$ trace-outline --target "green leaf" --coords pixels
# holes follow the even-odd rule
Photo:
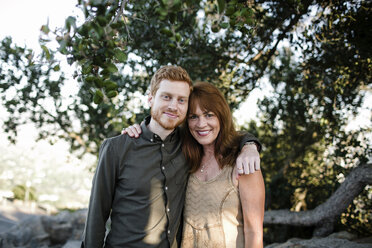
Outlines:
[[[125,25],[123,21],[119,21],[115,22],[111,24],[110,23],[110,27],[114,29],[118,29],[122,27],[124,27],[124,25]]]
[[[176,48],[176,45],[172,43],[168,43],[168,45],[167,43],[168,47],[172,48]]]
[[[167,35],[168,37],[172,37],[173,36],[173,32],[170,30],[166,28],[162,28],[160,31],[160,33]]]
[[[117,83],[113,81],[107,80],[109,81],[105,81],[104,83],[104,87],[106,91],[111,91],[117,89],[118,87]]]
[[[43,33],[47,34],[51,31],[50,30],[48,26],[49,25],[42,25],[41,30]]]
[[[85,74],[89,74],[92,70],[93,69],[92,62],[90,61],[87,62],[82,65],[82,73]]]
[[[234,14],[235,12],[235,7],[233,6],[228,6],[228,9],[227,7],[225,14],[227,15],[225,16],[230,16]]]
[[[185,46],[188,46],[190,43],[191,39],[189,37],[184,43]]]
[[[58,51],[65,55],[68,54],[67,47],[66,49],[67,44],[66,40],[63,39],[59,41],[60,47],[59,46]]]
[[[116,97],[118,94],[118,92],[116,91],[110,91],[107,93],[107,97],[110,98]]]
[[[91,24],[91,25],[95,31],[97,35],[98,40],[99,39],[103,36],[104,32],[104,30],[101,26],[94,22]]]
[[[118,68],[112,63],[108,63],[110,64],[107,64],[106,68],[109,72],[113,73],[118,71]]]
[[[225,7],[225,0],[219,0],[217,1],[218,3],[218,9],[220,14],[224,11]]]
[[[104,83],[102,79],[98,77],[95,77],[95,78],[94,82],[97,88],[101,88],[104,87]]]
[[[181,35],[178,33],[176,33],[175,37],[177,42],[180,42],[181,40]]]
[[[172,6],[172,10],[175,12],[179,11],[181,9],[182,5],[182,1],[180,0],[173,0]]]
[[[99,104],[101,103],[103,99],[103,95],[102,91],[98,90],[95,92],[94,98],[93,96],[93,100],[95,104]]]
[[[105,17],[101,16],[97,16],[96,21],[97,19],[98,24],[102,27],[105,27],[108,22],[107,21]]]
[[[126,62],[127,58],[127,54],[120,50],[121,49],[116,49],[115,52],[115,57],[118,61],[123,63]]]
[[[94,76],[89,76],[85,78],[85,81],[89,83],[92,82],[94,82],[96,77]]]
[[[99,5],[103,3],[103,0],[92,0],[90,1],[92,5]]]
[[[50,57],[50,53],[48,49],[45,45],[41,45],[41,47],[44,52],[46,56],[46,59],[49,60],[50,60],[51,56]]]
[[[71,16],[70,16],[66,19],[65,24],[65,26],[68,31],[70,31],[71,27],[77,28],[76,27],[76,18]]]
[[[225,22],[221,23],[220,22],[219,26],[224,29],[228,28],[229,27],[229,23]]]
[[[54,72],[55,71],[59,71],[60,69],[60,65],[57,65],[53,67]]]

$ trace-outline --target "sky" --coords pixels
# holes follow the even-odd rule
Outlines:
[[[27,46],[32,48],[39,47],[38,40],[41,26],[49,22],[50,27],[59,27],[64,25],[65,18],[77,12],[75,6],[78,0],[0,0],[0,38],[4,38],[6,36],[12,36],[13,40],[19,45],[27,44]]]

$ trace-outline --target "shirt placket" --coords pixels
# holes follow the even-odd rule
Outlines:
[[[166,207],[165,205],[167,220],[167,236],[169,241],[171,240],[171,236],[172,230],[170,230],[170,211],[171,211],[170,207],[168,191],[169,191],[168,178],[168,167],[170,163],[169,159],[167,158],[168,154],[165,149],[165,144],[158,135],[154,134],[154,140],[160,144],[161,158],[161,164],[160,168],[165,178],[163,188],[166,198]]]

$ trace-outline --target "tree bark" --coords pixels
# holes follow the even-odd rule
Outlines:
[[[299,226],[316,226],[313,235],[318,237],[327,235],[333,231],[333,225],[336,218],[342,214],[351,203],[355,197],[359,195],[366,185],[372,185],[372,164],[365,164],[359,166],[352,170],[345,180],[328,200],[314,209],[308,211],[294,212],[287,210],[273,210],[265,212],[264,220],[264,224],[279,224]]]

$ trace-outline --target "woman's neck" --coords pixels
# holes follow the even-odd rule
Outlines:
[[[215,155],[215,148],[214,144],[209,144],[211,145],[204,145],[203,148],[203,157],[208,157],[206,158],[214,157]]]

